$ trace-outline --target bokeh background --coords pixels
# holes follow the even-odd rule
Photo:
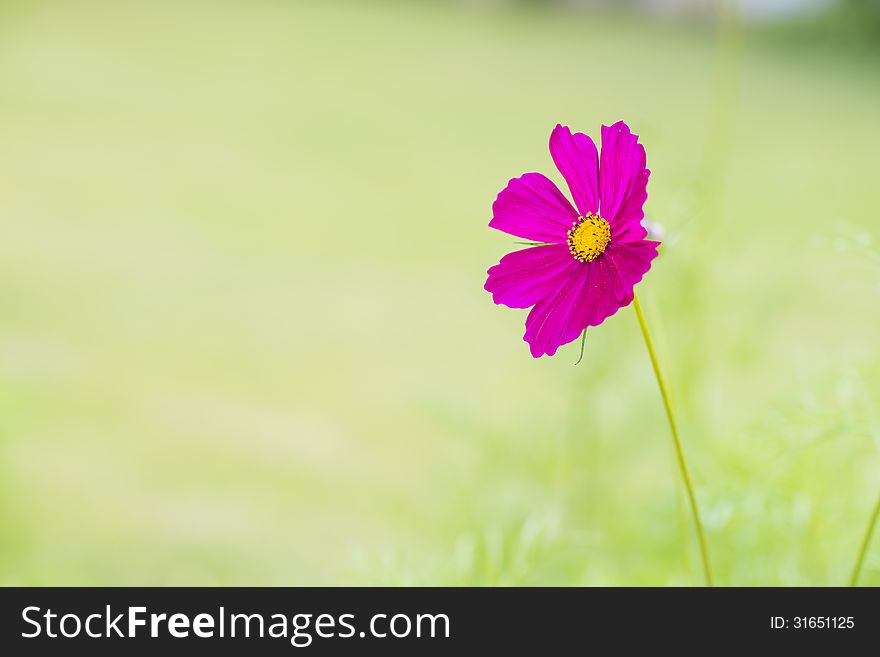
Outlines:
[[[635,2],[623,3],[168,0],[51,2],[21,0],[0,3],[0,583],[36,585],[214,584],[699,585],[700,568],[663,411],[631,307],[589,334],[581,364],[576,343],[536,362],[521,339],[525,312],[494,306],[482,288],[486,268],[516,244],[488,228],[491,202],[509,178],[533,169],[557,176],[545,145],[557,121],[596,135],[601,124],[625,118],[646,145],[652,174],[646,211],[667,232],[663,253],[639,289],[672,386],[720,585],[832,585],[846,582],[880,484],[880,210],[877,157],[880,141],[880,14],[874,2]],[[880,546],[875,540],[861,581],[880,585]]]

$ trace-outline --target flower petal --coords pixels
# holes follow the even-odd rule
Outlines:
[[[600,260],[607,261],[608,268],[613,277],[614,293],[621,306],[628,305],[632,300],[634,286],[640,281],[650,268],[652,260],[657,256],[657,248],[660,243],[655,241],[643,240],[635,242],[610,244]]]
[[[544,354],[553,356],[559,347],[576,339],[585,328],[599,325],[633,300],[633,288],[650,268],[652,259],[657,255],[658,242],[642,240],[638,242],[611,244],[602,256],[588,263],[576,263],[573,268],[547,282],[547,288],[554,284],[558,286],[551,294],[537,302],[527,318],[524,339],[529,343],[532,355],[537,358]]]
[[[648,197],[646,189],[650,174],[650,170],[643,168],[637,175],[634,182],[618,212],[613,225],[613,235],[618,241],[627,242],[632,242],[644,239],[647,235],[647,231],[642,222],[644,218],[643,206]],[[643,147],[638,147],[644,152]]]
[[[494,302],[514,308],[529,308],[562,286],[563,282],[562,278],[578,264],[572,257],[564,245],[553,244],[529,248],[509,253],[488,270],[488,277],[484,287],[488,291],[492,293]]]
[[[584,267],[587,271],[586,280],[577,303],[573,308],[571,322],[572,326],[577,328],[575,338],[585,329],[591,326],[598,326],[623,306],[630,302],[631,298],[627,300],[625,295],[618,296],[619,288],[618,282],[607,259],[601,256],[593,262],[585,263]]]
[[[572,134],[568,127],[557,124],[550,137],[549,148],[555,164],[567,183],[580,215],[598,212],[599,206],[598,184],[599,178],[599,163],[597,150],[592,138],[582,133]]]
[[[621,306],[627,306],[632,300],[632,287],[627,286],[622,275],[614,253],[606,251],[605,257],[600,259],[603,264],[607,269],[612,285],[612,289],[615,299],[617,299]]]
[[[631,133],[627,125],[621,121],[611,126],[602,126],[602,146],[599,175],[600,215],[609,222],[614,236],[626,235],[626,241],[643,238],[639,228],[631,226],[632,223],[638,224],[644,216],[642,207],[647,197],[646,187],[650,173],[646,168],[646,156],[644,147],[638,143],[638,136]]]
[[[577,218],[578,214],[555,184],[542,174],[536,173],[527,173],[520,177],[510,180],[507,187],[500,192],[493,205],[493,217],[488,226],[525,239],[545,242],[562,243],[566,241],[568,229]]]
[[[584,263],[577,264],[560,282],[560,286],[551,294],[536,304],[526,319],[526,330],[523,339],[529,343],[532,356],[537,358],[545,354],[551,356],[555,354],[559,346],[571,342],[579,336],[584,327],[578,324],[576,313],[577,304],[582,302],[583,293],[591,267]]]

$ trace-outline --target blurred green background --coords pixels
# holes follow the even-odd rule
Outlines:
[[[509,178],[534,169],[558,179],[545,145],[556,121],[595,135],[601,124],[626,119],[647,147],[651,178],[646,214],[666,228],[665,250],[639,289],[669,374],[720,585],[820,585],[845,583],[880,485],[880,205],[877,182],[880,59],[870,22],[845,20],[845,4],[824,14],[772,17],[684,2],[684,13],[503,2],[88,1],[0,4],[0,583],[8,585],[395,584],[690,585],[703,581],[663,412],[631,307],[590,333],[581,365],[576,343],[536,362],[521,339],[525,312],[494,306],[482,288],[486,269],[515,244],[487,227],[492,200]],[[880,544],[875,540],[861,582],[880,584]]]

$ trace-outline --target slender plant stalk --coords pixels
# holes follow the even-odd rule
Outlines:
[[[672,435],[679,467],[687,493],[699,543],[705,579],[707,586],[714,586],[713,578],[704,531],[696,498],[686,462],[667,386],[660,367],[638,297],[634,295],[633,303],[663,402]]]
[[[858,580],[868,549],[870,545],[873,533],[880,515],[880,495],[878,498],[869,521],[851,576],[849,585],[853,587],[857,585]]]

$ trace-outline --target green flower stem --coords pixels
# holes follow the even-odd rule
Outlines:
[[[665,380],[661,371],[660,367],[638,297],[634,295],[633,303],[653,368],[665,409],[672,435],[679,467],[687,493],[699,543],[705,579],[707,586],[714,586],[712,573],[704,531],[696,498],[686,462]]]
[[[857,559],[852,572],[849,585],[856,587],[863,564],[866,555],[870,544],[875,527],[880,516],[880,495],[878,498],[869,521],[858,555]]]

